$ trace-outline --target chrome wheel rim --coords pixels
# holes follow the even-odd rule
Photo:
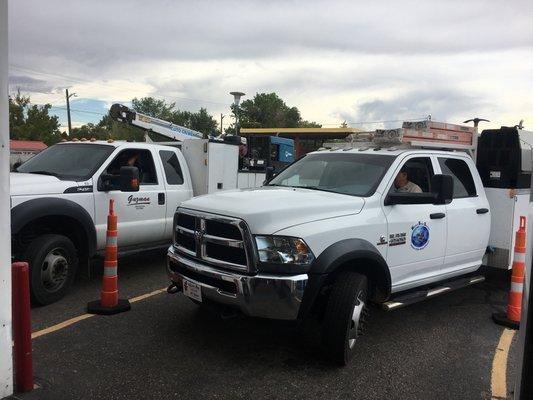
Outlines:
[[[359,292],[356,300],[352,314],[348,336],[348,340],[349,348],[352,349],[355,344],[357,336],[359,335],[361,328],[361,318],[365,305],[363,298],[363,292]]]
[[[66,252],[61,248],[55,248],[49,252],[43,261],[40,271],[41,273],[41,281],[44,288],[49,292],[55,292],[63,287],[67,279],[69,266]]]

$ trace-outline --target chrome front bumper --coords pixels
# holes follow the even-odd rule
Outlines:
[[[260,274],[252,276],[244,275],[234,272],[222,271],[182,256],[174,251],[171,245],[167,257],[167,272],[171,280],[181,288],[184,278],[201,286],[202,297],[218,303],[237,308],[248,316],[287,320],[293,320],[297,319],[300,306],[308,278],[308,274],[292,275],[282,275]]]

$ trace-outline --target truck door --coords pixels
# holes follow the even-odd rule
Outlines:
[[[475,168],[472,160],[449,156],[443,157],[439,156],[438,161],[442,174],[451,175],[454,182],[454,194],[452,202],[446,205],[447,233],[447,244],[443,269],[443,273],[465,270],[465,273],[477,268],[482,262],[482,258],[485,252],[490,232],[490,217],[489,206],[480,179],[476,173],[477,185],[471,171]]]
[[[105,233],[107,220],[109,199],[115,199],[115,211],[118,216],[118,227],[119,231],[118,244],[123,249],[128,246],[143,245],[159,242],[163,240],[165,228],[166,206],[165,202],[161,203],[160,195],[165,193],[162,177],[158,175],[152,152],[146,149],[136,148],[130,148],[122,150],[104,167],[97,179],[95,194],[95,217],[99,250],[105,246]],[[102,174],[119,175],[120,167],[128,165],[139,167],[140,188],[138,192],[122,192],[112,187],[107,192],[103,186]]]
[[[186,178],[188,175],[188,170],[183,157],[179,157],[175,150],[159,150],[159,156],[163,166],[165,176],[166,196],[166,219],[164,237],[170,241],[172,237],[173,218],[177,207],[184,201],[191,198],[193,196],[191,183]]]
[[[445,214],[446,210],[444,205],[422,204],[397,204],[393,205],[383,206],[388,226],[388,239],[387,262],[390,268],[393,287],[395,291],[407,289],[420,285],[426,280],[431,280],[439,273],[444,260],[446,239],[446,221]],[[411,156],[403,161],[402,165],[395,171],[394,178],[402,171],[407,174],[407,179],[418,186],[422,192],[431,192],[431,178],[434,174],[436,161],[429,157]],[[392,180],[389,187],[390,191],[398,190]]]

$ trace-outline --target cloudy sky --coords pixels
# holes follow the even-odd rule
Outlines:
[[[526,127],[533,128],[533,4],[529,1],[317,1],[247,0],[231,1],[115,1],[111,0],[63,1],[11,0],[9,4],[10,42],[10,90],[29,93],[34,103],[51,103],[65,125],[65,87],[78,95],[71,102],[74,125],[98,121],[113,102],[128,103],[133,97],[152,96],[175,102],[180,109],[195,110],[205,106],[212,115],[229,114],[230,90],[241,90],[250,97],[259,92],[276,92],[291,106],[298,106],[304,119],[316,121],[332,128],[345,121],[355,127],[373,128],[380,125],[395,126],[397,122],[379,122],[421,118],[429,114],[436,120],[458,122],[476,116],[491,119],[489,126],[513,125],[524,118]]]

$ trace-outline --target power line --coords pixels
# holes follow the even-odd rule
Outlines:
[[[104,116],[108,114],[106,113],[105,113],[94,111],[78,109],[71,108],[70,110],[73,112],[78,112],[83,113],[100,115]],[[52,106],[49,108],[54,109],[67,110],[67,108],[66,107],[56,106]],[[38,104],[36,105],[43,106],[42,104]]]
[[[44,72],[35,70],[30,68],[22,67],[17,65],[11,64],[10,68],[23,72],[32,73],[40,75],[52,77],[61,79],[75,83],[87,83],[93,85],[109,87],[109,86],[117,88],[123,89],[123,87],[115,84],[101,83],[95,82],[90,80],[59,74]],[[223,105],[228,107],[232,104],[228,103],[218,102],[210,100],[185,97],[173,96],[168,95],[164,97],[160,96],[151,96],[153,97],[165,100],[167,98],[194,102],[201,103],[208,103],[212,104]]]

